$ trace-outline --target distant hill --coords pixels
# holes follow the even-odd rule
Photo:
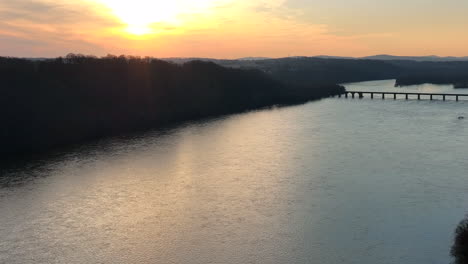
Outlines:
[[[246,61],[259,60],[263,60],[270,59],[272,58],[264,57],[243,57],[245,58],[240,58],[236,60]]]
[[[307,58],[330,59],[340,59],[371,60],[383,60],[387,61],[400,60],[416,61],[427,62],[440,62],[463,61],[468,61],[468,56],[464,57],[453,57],[451,56],[447,57],[443,57],[434,55],[426,56],[400,56],[381,54],[383,55],[377,55],[361,57],[351,57],[339,56],[321,55],[308,57],[306,56],[295,56],[280,58],[278,59],[294,59]],[[245,61],[245,60],[249,61],[266,60],[270,58],[262,57],[248,57],[246,58],[242,58],[237,60]]]
[[[408,60],[415,61],[432,62],[463,61],[468,61],[468,57],[442,57],[433,55],[429,56],[403,56],[383,55],[376,55],[372,56],[369,56],[360,58],[360,59],[381,60]]]
[[[371,61],[367,60],[347,59],[330,59],[307,57],[287,57],[289,58],[270,59],[251,61],[232,61],[222,60],[215,62],[223,66],[232,68],[257,69],[268,74],[273,78],[279,81],[290,84],[299,85],[322,84],[331,84],[369,80],[388,79],[394,78],[400,74],[401,68],[387,62],[375,60]]]
[[[347,57],[335,56],[323,55],[320,55],[316,56],[311,57],[313,58],[329,59],[355,59],[357,58],[351,57]]]
[[[290,57],[273,59],[261,58],[250,58],[242,60],[198,59],[212,62],[228,68],[249,69],[256,69],[268,74],[274,79],[291,84],[299,85],[320,84],[331,84],[383,79],[397,79],[397,85],[401,86],[413,84],[428,83],[445,83],[449,84],[462,83],[468,80],[468,57],[448,57],[428,56],[422,57],[379,55],[358,58],[321,55],[314,57]],[[195,59],[187,58],[172,58],[167,60],[179,64],[185,63]]]
[[[206,58],[190,57],[185,58],[183,57],[174,57],[170,58],[157,58],[164,61],[171,62],[178,64],[183,64],[192,61],[203,61],[212,62],[216,62],[219,60],[215,59]]]

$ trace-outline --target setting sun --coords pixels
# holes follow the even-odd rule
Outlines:
[[[100,0],[104,5],[108,7],[111,11],[122,23],[126,25],[125,32],[135,35],[143,35],[156,33],[163,28],[178,26],[182,23],[182,16],[187,14],[196,13],[202,13],[207,12],[210,7],[216,2],[220,2],[215,0],[204,0],[195,2],[186,0],[171,1],[161,0],[155,0],[151,1],[145,0],[135,0],[131,1],[123,0]]]
[[[142,35],[152,33],[154,32],[153,25],[158,24],[173,24],[177,22],[177,15],[179,14],[179,10],[177,7],[177,2],[160,0],[153,1],[137,0],[132,1],[122,0],[102,0],[103,3],[110,8],[114,15],[120,19],[122,23],[126,24],[126,32],[137,35]]]

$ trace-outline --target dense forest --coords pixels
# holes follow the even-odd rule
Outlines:
[[[45,60],[31,60],[11,58],[0,58],[0,75],[1,85],[0,108],[1,114],[0,147],[0,156],[9,157],[26,153],[40,152],[59,146],[107,136],[118,135],[160,126],[175,122],[235,112],[281,104],[292,104],[325,97],[344,92],[344,87],[331,84],[296,85],[272,79],[268,74],[256,69],[236,69],[223,67],[210,62],[193,61],[180,65],[156,59],[120,56],[109,56],[100,58],[71,54],[64,58]]]
[[[459,88],[468,82],[468,61],[446,62],[425,62],[404,60],[384,61],[380,60],[346,59],[292,58],[272,60],[263,60],[257,62],[256,67],[271,74],[274,78],[291,83],[299,84],[314,83],[341,83],[383,79],[396,79],[396,86],[400,87],[410,85],[427,83],[440,84],[452,84]]]
[[[248,69],[258,69],[269,74],[274,78],[283,82],[297,84],[340,83],[385,79],[397,79],[396,86],[402,86],[425,83],[444,84],[453,84],[457,87],[461,87],[468,83],[468,61],[419,61],[398,59],[390,60],[353,59],[331,58],[300,57],[290,57],[292,58],[249,60],[210,60],[224,66]]]
[[[427,83],[436,84],[450,84],[454,86],[454,88],[468,88],[468,72],[466,75],[458,74],[460,75],[454,74],[449,74],[440,73],[436,74],[418,74],[408,75],[397,78],[395,86],[401,87],[411,85],[415,85]]]
[[[402,70],[398,67],[382,61],[367,60],[334,59],[286,58],[277,60],[264,60],[258,62],[261,68],[275,78],[288,83],[301,85],[309,83],[317,83],[321,84],[334,83],[357,82],[361,81],[385,79],[390,79],[401,74]]]
[[[227,67],[246,69],[258,69],[270,75],[271,77],[284,83],[300,85],[319,84],[327,84],[353,82],[373,80],[390,79],[394,79],[404,73],[404,69],[400,66],[394,65],[385,61],[371,60],[345,59],[336,59],[305,57],[292,57],[288,58],[253,60],[224,60],[202,59]],[[172,61],[181,63],[187,61],[186,59],[172,59]]]
[[[395,65],[404,69],[403,74],[397,77],[396,86],[403,86],[427,83],[440,84],[452,84],[457,88],[461,88],[464,84],[468,83],[468,61],[452,62],[421,62],[399,61],[391,62]]]

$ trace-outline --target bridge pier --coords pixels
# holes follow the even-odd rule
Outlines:
[[[459,100],[459,96],[457,94],[456,99],[457,103]]]
[[[386,99],[385,98],[385,94],[383,92],[382,94],[382,100]]]
[[[345,98],[348,98],[348,92],[345,93]]]
[[[418,94],[418,100],[421,100],[421,94]]]
[[[398,99],[397,98],[397,94],[395,92],[394,94],[394,100]]]
[[[433,99],[433,95],[431,93],[430,98],[431,102]]]
[[[444,94],[443,96],[443,101],[447,100],[446,99],[446,96]]]
[[[408,100],[408,94],[405,94],[405,99]]]
[[[371,99],[374,99],[374,93],[370,93],[371,97]]]
[[[361,93],[358,93],[360,99],[362,99],[364,97],[363,94],[364,93],[359,92]]]
[[[351,93],[352,95],[353,100],[355,97],[355,93],[354,92]]]

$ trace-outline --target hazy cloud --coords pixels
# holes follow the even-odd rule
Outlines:
[[[108,27],[117,25],[117,22],[111,20],[110,18],[102,16],[93,10],[93,6],[88,4],[77,2],[70,4],[70,1],[26,0],[0,0],[0,36],[3,40],[2,42],[1,55],[11,55],[20,56],[23,54],[30,56],[42,56],[45,54],[56,54],[63,55],[75,48],[82,50],[86,50],[91,53],[96,52],[102,52],[102,48],[91,40],[91,32],[100,27]]]

